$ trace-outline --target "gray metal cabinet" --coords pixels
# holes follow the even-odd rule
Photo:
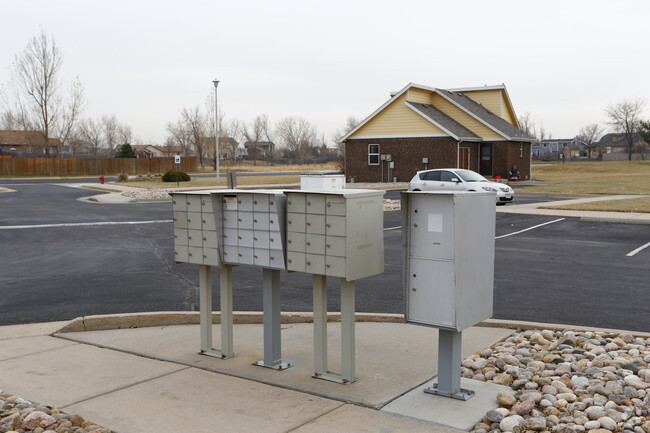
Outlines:
[[[221,260],[226,264],[243,264],[254,265],[274,269],[285,269],[284,247],[286,234],[284,228],[285,224],[286,198],[282,191],[274,190],[256,190],[252,191],[238,190],[224,190],[211,193],[216,231],[216,237],[222,253]]]
[[[402,233],[404,249],[404,270],[403,281],[406,305],[406,321],[459,331],[491,317],[493,301],[495,214],[494,195],[490,193],[460,192],[403,192],[402,197]]]
[[[347,189],[339,191],[285,191],[287,198],[287,270],[344,278],[348,281],[382,273],[384,268],[383,217],[383,199],[384,191],[358,190]]]
[[[210,191],[191,191],[193,192],[172,193],[174,232],[174,253],[176,262],[183,262],[210,265],[219,265],[219,254],[216,229],[210,195]]]

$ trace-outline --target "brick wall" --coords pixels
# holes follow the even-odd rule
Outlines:
[[[383,181],[389,181],[386,170],[387,166],[386,161],[379,165],[368,165],[368,144],[380,144],[380,154],[391,154],[395,167],[392,174],[400,182],[409,182],[417,171],[425,169],[421,159],[428,156],[429,160],[428,168],[457,167],[457,141],[450,137],[426,137],[421,138],[370,139],[354,139],[346,140],[345,147],[346,156],[345,167],[345,174],[347,178],[354,177],[357,182],[381,182],[383,173]]]
[[[387,163],[383,162],[378,165],[368,165],[368,144],[380,144],[380,154],[390,154],[395,165],[392,175],[400,182],[409,182],[418,170],[438,168],[450,168],[457,167],[457,150],[458,142],[451,137],[427,137],[423,138],[350,139],[345,142],[346,149],[345,172],[346,178],[354,177],[357,182],[388,182]],[[530,175],[530,159],[531,143],[523,143],[523,157],[520,157],[520,142],[495,142],[493,146],[492,176],[500,176],[504,179],[508,179],[508,174],[513,165],[517,165],[523,179],[528,179]],[[479,172],[479,143],[469,142],[462,142],[460,146],[466,146],[470,148],[470,169]],[[421,162],[424,157],[429,157],[429,163],[427,167]]]
[[[530,161],[531,143],[525,142],[495,142],[493,149],[493,176],[500,176],[507,180],[510,169],[516,164],[524,181],[530,178]],[[520,151],[523,144],[523,152]]]

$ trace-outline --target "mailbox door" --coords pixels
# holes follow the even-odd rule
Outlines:
[[[306,233],[287,232],[287,251],[305,252]]]
[[[410,234],[409,243],[411,247],[410,255],[415,257],[454,260],[454,216],[453,197],[449,196],[434,197],[433,199],[428,195],[411,195],[409,214],[410,222],[409,230]]]
[[[324,215],[326,206],[325,203],[326,202],[325,195],[319,194],[307,194],[306,199],[306,212],[309,214],[313,214]]]
[[[455,277],[455,262],[447,261],[419,259],[410,258],[407,293],[407,321],[450,328],[455,328],[456,324]]]

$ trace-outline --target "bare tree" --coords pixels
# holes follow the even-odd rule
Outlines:
[[[166,128],[169,135],[165,142],[166,152],[170,157],[173,153],[172,147],[179,146],[183,149],[183,154],[188,155],[191,148],[191,139],[190,134],[187,130],[181,118],[175,122],[169,122]]]
[[[80,117],[83,106],[83,91],[78,80],[73,83],[70,93],[66,101],[62,94],[62,88],[59,78],[63,57],[54,40],[47,37],[42,29],[41,32],[30,40],[22,53],[16,55],[12,68],[13,81],[16,92],[16,115],[23,129],[38,131],[40,137],[37,143],[30,143],[35,151],[42,151],[51,156],[56,156],[56,150],[50,148],[50,138],[57,136],[65,141]]]
[[[91,153],[96,156],[100,154],[103,146],[103,134],[101,121],[96,121],[91,118],[86,118],[81,121],[79,125],[79,135],[81,139],[89,145]]]
[[[640,127],[640,116],[646,104],[646,100],[638,98],[631,100],[624,100],[614,104],[610,104],[605,110],[610,120],[608,123],[617,131],[623,133],[628,146],[628,160],[632,160],[632,155],[635,135],[638,131]]]
[[[283,119],[276,125],[276,131],[281,138],[285,147],[293,157],[300,161],[310,154],[311,149],[314,144],[316,136],[316,128],[308,120],[291,116]]]
[[[536,137],[536,133],[535,129],[534,120],[530,112],[526,112],[526,113],[518,117],[519,129],[527,135],[531,137]]]
[[[120,125],[115,115],[104,115],[101,119],[101,125],[105,143],[106,147],[111,151],[115,151],[118,143],[118,134]],[[123,142],[118,144],[124,144]]]
[[[272,135],[270,128],[268,117],[266,114],[256,116],[249,124],[242,123],[242,133],[247,141],[257,144],[264,141],[268,142],[270,146],[268,150],[270,157],[274,154],[275,149],[273,147]]]
[[[345,157],[345,146],[341,139],[347,134],[351,131],[360,123],[359,119],[352,115],[348,116],[344,125],[340,128],[336,130],[333,137],[337,147],[340,156],[343,160]]]
[[[167,124],[167,130],[170,135],[167,143],[175,143],[183,147],[185,153],[188,154],[191,148],[198,158],[201,166],[203,167],[207,153],[209,138],[206,129],[209,122],[206,121],[206,115],[201,110],[199,106],[195,106],[193,109],[183,108],[179,119],[174,123]]]
[[[585,144],[587,148],[589,158],[591,158],[593,151],[595,151],[597,146],[596,146],[602,134],[603,130],[598,124],[592,123],[580,128],[577,138]]]
[[[232,156],[232,159],[236,159],[237,155],[237,143],[243,135],[242,123],[237,118],[227,119],[225,114],[220,111],[219,122],[219,136],[220,153],[226,153]],[[233,138],[234,142],[230,141],[229,138]]]
[[[207,135],[205,114],[201,112],[200,107],[198,106],[191,109],[184,108],[181,112],[181,119],[183,123],[190,141],[191,146],[194,148],[196,154],[199,159],[199,164],[204,168],[204,161],[206,157],[207,144],[206,139]]]
[[[127,144],[131,144],[133,140],[132,131],[131,126],[124,124],[118,125],[117,134],[117,139],[119,144],[122,145]]]

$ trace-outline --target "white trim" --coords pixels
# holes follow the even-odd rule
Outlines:
[[[403,138],[426,138],[449,137],[445,134],[404,134],[402,135],[380,135],[358,136],[349,139],[351,140],[362,139],[380,139]]]
[[[368,159],[367,160],[369,166],[379,166],[381,162],[381,157],[380,159],[381,153],[381,147],[379,143],[369,143],[367,146]],[[375,156],[376,154],[377,158],[377,163],[371,163],[370,161],[370,157],[371,155]],[[377,146],[377,152],[375,153],[371,153],[370,150],[370,146]]]
[[[503,84],[499,85],[494,85],[474,87],[455,88],[449,89],[444,89],[446,90],[454,92],[474,91],[489,90],[499,90],[504,89],[505,91],[505,86],[506,85]]]
[[[409,89],[412,85],[412,83],[409,83],[392,97],[366,118],[354,128],[341,138],[338,140],[340,144],[357,131],[387,106],[393,102],[397,99]]]
[[[437,88],[435,92],[464,112],[477,120],[485,126],[502,136],[506,138],[508,141],[512,141],[512,138],[489,123],[485,121],[452,99],[450,98],[438,89]],[[440,90],[446,90],[445,88]]]

